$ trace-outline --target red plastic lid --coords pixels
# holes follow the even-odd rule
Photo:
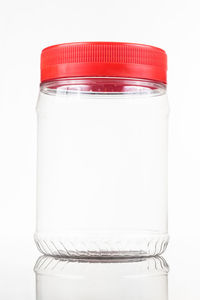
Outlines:
[[[54,79],[72,77],[114,77],[137,78],[153,80],[166,83],[167,79],[167,56],[164,50],[156,47],[146,45],[130,43],[108,42],[82,42],[78,43],[66,43],[45,48],[42,52],[41,57],[41,82],[42,82]]]

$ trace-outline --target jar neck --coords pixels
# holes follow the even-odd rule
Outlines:
[[[40,87],[40,91],[46,94],[54,95],[61,94],[67,94],[72,92],[77,93],[84,93],[107,94],[127,94],[150,95],[155,96],[164,94],[166,91],[166,84],[160,82],[149,80],[134,78],[126,78],[104,77],[78,77],[76,78],[69,78],[57,79],[41,83]]]

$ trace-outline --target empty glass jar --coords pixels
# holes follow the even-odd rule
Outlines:
[[[41,58],[41,87],[37,106],[38,122],[38,157],[37,180],[37,224],[35,240],[41,252],[45,254],[60,256],[99,257],[119,257],[150,256],[160,254],[164,251],[168,243],[167,222],[167,146],[168,102],[166,92],[167,57],[164,51],[156,47],[127,43],[93,42],[56,45],[43,50]]]

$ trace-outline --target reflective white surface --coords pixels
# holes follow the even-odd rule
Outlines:
[[[169,248],[164,257],[170,267],[167,281],[167,266],[163,260],[158,258],[150,258],[146,260],[131,261],[101,262],[95,262],[89,263],[86,261],[61,261],[46,257],[38,259],[40,255],[35,246],[31,238],[23,237],[21,240],[9,242],[7,238],[1,237],[0,274],[0,299],[9,300],[13,299],[18,300],[54,300],[71,299],[76,300],[91,299],[99,300],[115,299],[168,300],[200,300],[200,291],[199,287],[200,279],[199,274],[200,262],[197,256],[200,248],[197,242],[197,248],[191,252],[194,247],[196,241],[195,237],[188,237],[187,240],[182,237],[172,237],[170,243]],[[33,270],[34,265],[37,272],[36,275]]]
[[[167,300],[168,291],[167,284],[167,277],[168,267],[164,259],[160,257],[144,258],[117,260],[77,260],[62,260],[50,257],[42,256],[37,262],[35,267],[36,275],[36,294],[37,300],[58,300],[71,299],[76,300],[93,299],[102,300],[112,299],[119,300],[123,298],[127,299],[158,300]]]

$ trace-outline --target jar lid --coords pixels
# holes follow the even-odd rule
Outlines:
[[[167,56],[164,50],[152,46],[132,43],[110,42],[81,42],[77,43],[68,43],[51,46],[43,49],[41,56],[41,82],[59,78],[80,77],[115,77],[136,78],[159,81],[165,83],[167,80]]]

